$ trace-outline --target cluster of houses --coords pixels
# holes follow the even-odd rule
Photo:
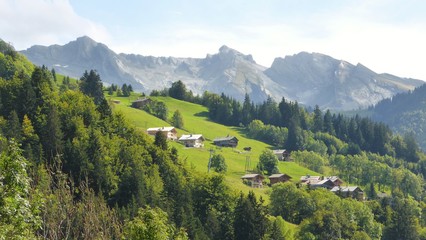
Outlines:
[[[343,197],[349,197],[360,200],[364,200],[364,193],[360,187],[356,186],[342,186],[343,181],[336,176],[325,177],[323,176],[313,176],[308,175],[300,177],[301,183],[307,185],[309,188],[314,189],[319,188],[323,188],[327,189],[336,194]]]
[[[254,173],[252,174],[247,174],[241,177],[248,185],[254,188],[259,188],[263,187],[263,183],[265,178],[263,175]],[[272,175],[268,177],[271,185],[282,182],[286,182],[290,180],[292,178],[288,175],[279,173],[281,174],[272,174]]]
[[[197,148],[204,147],[204,143],[205,139],[202,134],[194,134],[182,135],[179,139],[178,136],[177,131],[175,127],[156,127],[152,128],[148,128],[146,132],[150,135],[155,136],[158,131],[164,134],[168,140],[176,141],[176,140],[180,142],[187,147],[193,147]],[[222,137],[214,139],[213,142],[214,145],[222,147],[237,147],[239,141],[236,137],[232,136],[225,136],[227,137]]]
[[[300,181],[301,185],[304,185],[311,189],[324,188],[342,197],[349,197],[360,200],[364,200],[364,193],[358,186],[342,186],[343,181],[336,176],[325,177],[323,176],[313,176],[308,175],[300,177]],[[202,134],[185,134],[178,138],[177,130],[173,127],[157,127],[153,128],[148,128],[146,132],[150,135],[155,136],[157,132],[161,132],[166,136],[168,140],[176,141],[177,140],[187,147],[192,147],[197,148],[204,147],[204,143],[205,139]],[[264,184],[265,177],[260,174],[253,173],[242,176],[241,178],[245,183],[254,188],[261,188]],[[237,147],[238,143],[238,139],[233,136],[227,136],[214,139],[212,144],[222,147]],[[290,181],[292,177],[286,174],[280,173],[278,174],[274,174],[268,177],[271,186],[277,183]],[[288,160],[290,154],[285,150],[278,149],[280,150],[273,150],[273,152],[280,161]]]
[[[336,176],[331,176],[327,177],[321,176],[313,176],[307,175],[301,177],[300,180],[301,185],[303,185],[311,189],[315,189],[322,188],[327,189],[339,196],[346,198],[353,198],[361,201],[364,200],[364,193],[360,187],[356,186],[342,186],[343,181]],[[251,174],[247,174],[241,177],[244,182],[250,186],[255,188],[259,188],[263,187],[265,177],[260,174],[253,173]],[[274,174],[268,177],[271,186],[277,183],[290,181],[291,177],[289,175],[280,173],[281,174]]]

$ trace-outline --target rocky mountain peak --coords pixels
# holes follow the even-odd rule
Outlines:
[[[223,46],[219,48],[219,53],[217,53],[221,56],[234,59],[239,59],[251,62],[252,63],[256,64],[251,54],[245,55],[242,53],[225,45],[223,45]]]
[[[89,45],[96,46],[98,43],[91,38],[87,36],[81,36],[83,37],[79,37],[73,42],[75,42],[85,45]]]
[[[225,45],[219,48],[218,52],[214,54],[208,54],[206,58],[182,58],[146,56],[130,54],[117,54],[102,43],[98,43],[89,37],[84,36],[62,46],[56,45],[45,47],[33,47],[21,52],[36,64],[53,68],[61,74],[79,78],[84,70],[96,69],[104,82],[108,84],[132,84],[135,90],[148,92],[171,86],[172,81],[182,80],[189,89],[198,94],[208,91],[216,93],[222,93],[242,101],[247,92],[253,101],[258,102],[265,101],[269,95],[278,101],[283,97],[310,106],[318,105],[323,108],[346,110],[369,106],[384,98],[389,97],[399,92],[406,91],[424,83],[414,79],[404,79],[388,74],[378,74],[360,64],[355,66],[345,61],[336,59],[320,53],[303,52],[282,58],[276,58],[270,69],[257,64],[251,55],[246,55]]]

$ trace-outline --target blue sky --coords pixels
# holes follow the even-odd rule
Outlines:
[[[355,1],[335,0],[266,0],[262,1],[236,0],[195,1],[191,0],[162,1],[62,0],[0,0],[0,38],[10,42],[19,50],[25,49],[33,45],[65,44],[85,34],[97,41],[107,44],[113,51],[157,56],[200,57],[216,53],[223,44],[246,54],[252,54],[257,63],[270,67],[275,57],[283,57],[303,51],[321,53],[356,64],[359,62],[377,72],[388,72],[399,76],[426,79],[426,64],[424,60],[426,53],[426,0],[359,0]]]

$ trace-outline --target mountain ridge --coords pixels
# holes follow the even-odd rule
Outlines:
[[[223,93],[242,101],[247,92],[253,102],[263,102],[269,95],[278,102],[282,97],[309,106],[319,105],[322,109],[347,110],[368,107],[385,98],[389,98],[398,93],[413,89],[424,82],[414,79],[400,78],[390,74],[378,74],[361,64],[354,65],[342,60],[337,60],[324,54],[303,52],[290,56],[276,58],[269,68],[256,63],[251,54],[244,54],[226,45],[220,47],[218,53],[212,54],[207,54],[205,58],[158,57],[133,54],[115,53],[104,44],[96,42],[87,36],[83,36],[62,46],[56,45],[45,47],[37,45],[21,52],[37,65],[45,65],[50,68],[54,68],[59,73],[78,78],[86,69],[96,69],[105,83],[121,85],[125,83],[133,86],[135,90],[146,92],[165,88],[170,86],[172,82],[180,80],[192,91],[196,94],[201,94],[205,91],[217,93]]]

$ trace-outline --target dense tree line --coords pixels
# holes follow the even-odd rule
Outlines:
[[[426,122],[425,118],[426,114],[425,106],[426,100],[426,85],[422,85],[411,91],[404,93],[399,93],[391,98],[382,100],[374,106],[371,106],[368,110],[374,120],[383,122],[389,125],[397,132],[403,135],[410,134],[415,137],[422,149],[426,149],[426,134],[424,134],[425,130]]]
[[[106,88],[108,95],[113,95],[115,91],[118,97],[127,97],[131,95],[131,92],[133,92],[133,88],[131,84],[128,85],[124,83],[121,88],[117,85],[113,84],[110,84],[112,85]]]
[[[406,135],[402,137],[393,134],[390,128],[383,123],[359,116],[347,117],[340,114],[332,114],[328,109],[324,114],[317,105],[311,114],[296,102],[289,101],[284,98],[278,103],[270,97],[262,103],[254,104],[246,93],[243,103],[223,94],[220,95],[206,92],[201,96],[193,96],[191,92],[187,91],[185,85],[179,81],[172,84],[168,92],[172,97],[201,104],[209,108],[209,118],[219,123],[232,126],[246,126],[250,136],[269,143],[281,148],[283,147],[289,150],[305,150],[312,142],[308,135],[312,133],[325,133],[349,144],[348,153],[356,154],[364,151],[392,156],[403,159],[408,162],[418,162],[420,149],[412,135]]]

